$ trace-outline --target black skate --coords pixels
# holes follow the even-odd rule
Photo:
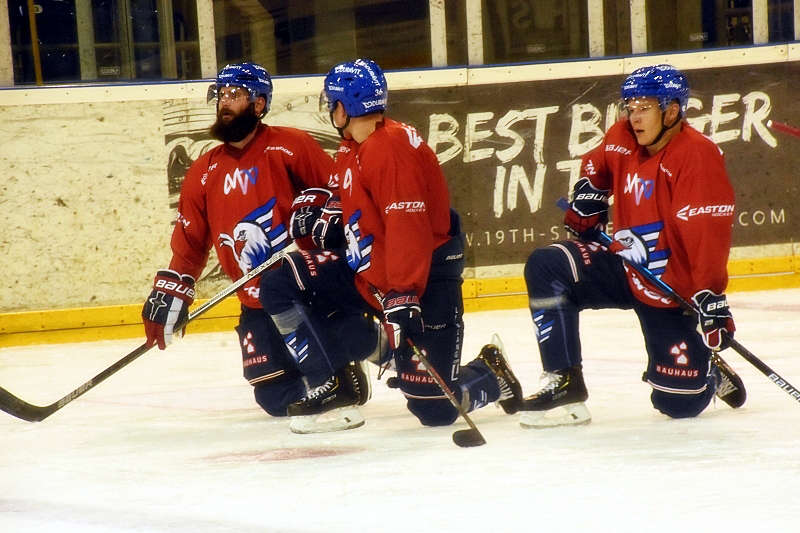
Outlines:
[[[503,409],[508,414],[514,414],[519,410],[522,399],[522,389],[520,384],[507,362],[503,354],[503,350],[498,336],[494,335],[492,339],[492,343],[484,346],[481,351],[478,357],[491,371],[497,380],[500,390],[500,396],[498,402]]]
[[[542,377],[545,382],[544,387],[538,392],[522,400],[520,409],[522,413],[520,419],[521,426],[528,428],[539,428],[563,425],[571,425],[586,424],[591,421],[591,416],[584,403],[589,396],[583,379],[581,365],[553,372],[545,372]]]
[[[711,355],[712,375],[716,374],[717,379],[716,392],[716,396],[733,408],[739,408],[746,402],[746,391],[743,382],[736,372],[715,352]]]
[[[306,398],[289,406],[287,412],[290,417],[290,430],[295,433],[315,433],[337,431],[355,428],[364,425],[364,419],[357,407],[366,403],[371,396],[371,385],[363,363],[357,362],[346,365],[324,383],[308,392]]]

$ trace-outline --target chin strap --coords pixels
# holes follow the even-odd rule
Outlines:
[[[658,143],[666,132],[680,122],[682,118],[682,113],[678,115],[674,122],[671,125],[667,126],[664,125],[664,119],[665,111],[661,111],[662,118],[661,123],[661,129],[654,141],[645,146],[652,146]]]
[[[345,139],[344,132],[350,122],[351,116],[347,115],[346,121],[343,127],[336,127],[333,117],[333,110],[329,114],[331,124],[337,131],[342,139]]]

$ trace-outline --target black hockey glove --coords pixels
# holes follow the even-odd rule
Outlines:
[[[325,250],[334,250],[343,246],[345,241],[344,234],[344,229],[342,223],[342,208],[340,198],[334,195],[329,198],[323,207],[320,215],[312,227],[312,240],[318,248]]]
[[[413,340],[419,339],[423,332],[424,328],[420,304],[418,296],[412,293],[398,293],[391,290],[382,300],[383,313],[384,317],[383,326],[387,334],[391,350],[405,349],[405,339],[409,337]]]
[[[182,330],[188,318],[188,308],[193,303],[195,295],[194,285],[195,281],[193,277],[187,274],[181,275],[171,270],[165,269],[157,271],[154,281],[152,292],[145,302],[142,310],[142,314],[148,346],[152,346],[157,343],[159,348],[163,350],[172,340],[173,334],[182,335]],[[179,331],[175,331],[175,327],[179,327]]]
[[[698,331],[701,335],[705,344],[712,350],[716,351],[727,348],[729,344],[723,333],[727,333],[727,338],[734,338],[735,326],[725,294],[717,294],[705,288],[691,297],[699,312]]]
[[[295,240],[301,249],[336,249],[344,244],[344,234],[341,222],[341,204],[338,197],[333,196],[332,192],[322,188],[310,188],[305,190],[293,201],[289,227],[289,236]]]
[[[579,179],[573,190],[573,199],[570,203],[570,207],[565,213],[564,224],[566,229],[582,240],[596,240],[597,231],[603,229],[608,220],[608,190],[601,190],[594,187],[587,177]]]

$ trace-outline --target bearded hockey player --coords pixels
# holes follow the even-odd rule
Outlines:
[[[305,188],[327,186],[333,161],[307,133],[293,128],[265,125],[261,120],[269,111],[273,89],[270,75],[262,66],[252,63],[225,65],[209,90],[209,101],[216,100],[216,121],[210,129],[211,135],[223,143],[199,157],[187,171],[180,195],[177,220],[171,238],[172,258],[167,269],[157,271],[152,292],[145,302],[142,313],[148,342],[164,349],[185,320],[195,295],[194,284],[207,262],[211,246],[215,249],[221,268],[231,280],[236,280],[290,244],[290,216],[294,199]],[[242,354],[244,376],[254,388],[255,400],[268,414],[285,417],[289,405],[306,397],[307,388],[297,361],[288,353],[284,341],[259,301],[260,279],[255,277],[237,292],[242,308],[237,331]],[[343,372],[351,389],[368,389],[365,375],[352,366]]]
[[[582,371],[582,357],[578,329],[578,314],[582,309],[622,308],[636,311],[644,335],[648,359],[644,380],[652,387],[651,402],[655,408],[671,418],[694,417],[704,410],[715,394],[735,409],[744,403],[746,395],[742,381],[717,353],[723,346],[723,331],[732,336],[735,328],[725,295],[735,196],[718,146],[683,121],[690,92],[685,74],[668,64],[640,68],[629,75],[620,88],[626,116],[609,129],[602,144],[582,158],[581,177],[576,184],[564,224],[578,239],[558,242],[534,251],[526,262],[525,275],[546,384],[541,391],[523,400],[521,425],[529,427],[587,423],[592,419],[584,403],[588,396]],[[642,264],[700,309],[700,319],[687,315],[625,263]],[[613,221],[613,242],[607,249],[596,243],[597,231],[606,227],[610,197],[614,198]]]

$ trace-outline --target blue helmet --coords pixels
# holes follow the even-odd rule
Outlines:
[[[685,75],[674,67],[667,64],[661,64],[652,66],[642,67],[632,72],[626,79],[621,87],[621,96],[623,100],[647,97],[657,98],[663,111],[672,101],[677,100],[680,108],[681,114],[685,114],[689,97],[689,88],[688,81]]]
[[[333,111],[337,101],[341,101],[347,114],[351,118],[385,110],[387,102],[388,91],[386,79],[380,67],[373,61],[369,59],[358,59],[351,62],[346,62],[335,65],[327,74],[324,83],[323,95],[327,103],[328,111]]]
[[[261,116],[266,114],[270,107],[272,95],[272,85],[271,78],[267,70],[263,67],[255,63],[245,62],[246,63],[228,64],[219,71],[215,83],[209,87],[208,96],[209,101],[216,98],[218,90],[223,87],[242,87],[247,89],[249,93],[249,98],[252,103],[259,97],[264,97],[266,104]]]

